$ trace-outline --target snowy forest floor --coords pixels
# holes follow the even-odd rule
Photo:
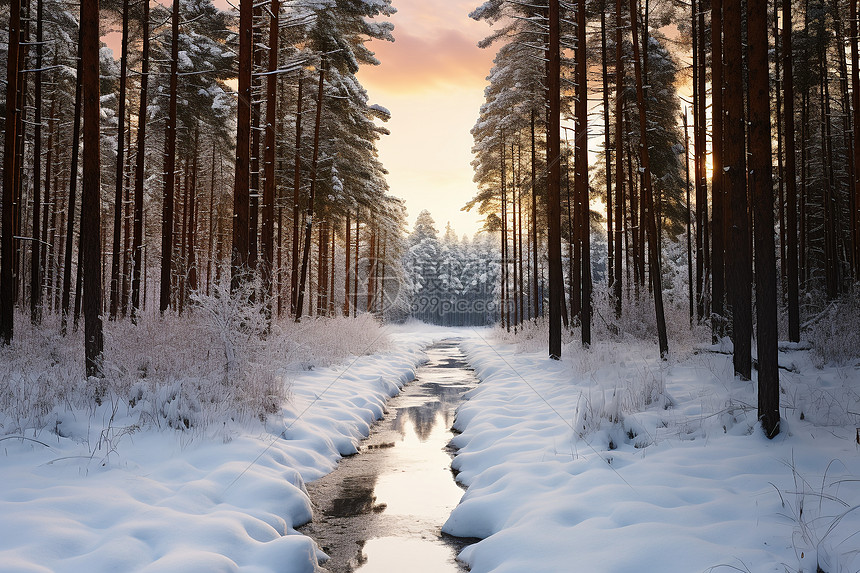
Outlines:
[[[587,351],[570,341],[560,362],[546,359],[541,335],[527,331],[517,346],[499,331],[407,326],[378,328],[329,359],[296,352],[264,363],[273,384],[283,386],[282,402],[263,424],[251,417],[217,423],[204,406],[183,407],[180,392],[146,395],[154,404],[130,404],[107,393],[99,407],[82,408],[71,400],[38,416],[38,425],[7,403],[0,422],[0,572],[88,571],[279,572],[314,571],[319,554],[312,541],[293,530],[312,514],[303,484],[333,470],[340,456],[353,454],[390,397],[412,378],[425,346],[435,340],[456,336],[481,381],[458,411],[455,468],[467,492],[442,529],[449,534],[484,538],[460,555],[474,572],[634,572],[749,571],[834,572],[860,570],[860,360],[821,364],[805,349],[780,352],[783,430],[774,440],[765,440],[755,419],[755,383],[733,377],[730,357],[713,348],[676,350],[670,362],[659,362],[655,345],[631,339],[598,342]],[[342,323],[325,326],[329,331],[316,340],[356,337]],[[156,420],[190,420],[208,420],[180,430]],[[8,369],[3,372],[3,386],[13,384]],[[27,371],[36,381],[42,373]]]

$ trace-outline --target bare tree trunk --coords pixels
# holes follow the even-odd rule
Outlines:
[[[723,23],[725,34],[725,67],[735,72],[726,75],[724,104],[726,112],[724,127],[725,144],[724,149],[724,163],[726,167],[723,185],[731,200],[731,223],[732,227],[730,249],[733,255],[729,261],[727,283],[730,287],[729,298],[732,311],[734,354],[733,361],[736,374],[747,380],[751,378],[751,288],[752,278],[750,255],[750,238],[746,174],[745,125],[743,98],[743,77],[738,71],[743,69],[742,26],[742,13],[741,0],[723,0]]]
[[[692,220],[691,209],[690,177],[689,160],[689,141],[687,108],[685,107],[683,118],[683,125],[685,141],[684,151],[685,155],[686,224],[687,252],[688,287],[689,309],[690,327],[694,326],[695,322],[695,304],[693,292],[693,270],[691,224]]]
[[[299,250],[300,191],[301,149],[301,133],[303,77],[300,71],[298,86],[295,143],[294,181],[293,194],[293,231],[291,273],[291,312],[295,317],[298,311],[296,306],[298,291],[299,260],[298,256]]]
[[[643,171],[643,183],[642,196],[645,207],[644,213],[647,215],[645,223],[648,230],[647,236],[649,244],[648,251],[650,272],[653,289],[660,356],[664,360],[668,359],[668,344],[662,294],[662,280],[661,276],[652,190],[649,153],[647,139],[647,124],[642,75],[638,44],[638,20],[636,16],[638,12],[637,0],[631,0],[630,7],[634,54],[634,73],[636,77],[636,84],[637,104],[639,111],[640,135],[640,160]]]
[[[274,249],[274,209],[276,189],[275,164],[276,154],[277,89],[278,77],[276,73],[278,66],[279,15],[280,7],[279,0],[272,0],[270,8],[269,48],[267,86],[266,111],[265,153],[264,162],[265,178],[263,196],[261,248],[262,252],[262,272],[264,297],[268,300],[272,297],[272,284]],[[268,301],[269,309],[272,304]]]
[[[852,151],[853,175],[850,189],[851,197],[850,201],[853,249],[854,275],[855,279],[860,278],[860,57],[858,57],[858,17],[857,0],[849,0],[850,8],[850,33],[851,75],[852,93],[851,97],[852,105],[853,147]]]
[[[13,262],[14,254],[14,220],[13,215],[15,171],[17,164],[16,142],[19,111],[12,97],[7,97],[4,149],[2,231],[2,264],[0,264],[0,338],[4,344],[10,345],[13,337],[14,313]],[[7,67],[7,94],[15,94],[17,90],[19,76],[18,69],[18,58],[21,24],[19,0],[14,0],[10,3],[9,22],[9,33]]]
[[[533,267],[533,307],[534,317],[537,318],[540,313],[540,292],[538,287],[539,283],[538,262],[537,216],[537,186],[536,163],[535,119],[535,111],[531,109],[530,118],[531,142],[531,185],[532,215],[532,248],[534,256],[532,261]]]
[[[711,175],[712,219],[711,227],[712,249],[711,263],[712,291],[711,301],[712,331],[715,338],[725,336],[724,302],[725,292],[725,196],[723,184],[723,68],[722,23],[722,0],[712,0],[711,18],[712,66],[712,171]]]
[[[99,20],[99,0],[82,0],[80,25],[83,96],[83,138],[84,146],[81,219],[87,221],[87,225],[81,225],[81,249],[84,254],[84,307],[86,375],[101,377],[103,344],[102,323],[102,281],[100,231],[100,143],[99,40],[98,28]]]
[[[128,53],[128,32],[129,24],[128,19],[129,3],[124,1],[122,12],[122,28],[119,100],[118,104],[117,153],[115,177],[115,189],[113,235],[113,248],[111,272],[109,320],[116,320],[120,296],[120,264],[121,252],[122,207],[125,161],[125,118]]]
[[[706,200],[705,194],[702,189],[702,180],[704,152],[703,129],[701,123],[702,114],[700,112],[704,100],[702,93],[700,78],[702,68],[700,61],[702,51],[699,46],[704,34],[699,30],[698,15],[701,8],[701,0],[692,0],[692,49],[693,63],[692,67],[693,79],[693,92],[692,96],[693,104],[694,174],[696,205],[696,298],[697,320],[701,322],[704,317],[703,292],[704,282],[703,207]]]
[[[560,214],[560,15],[559,0],[549,0],[549,25],[547,81],[548,118],[547,125],[547,166],[548,172],[547,185],[548,249],[549,284],[549,356],[554,359],[561,359],[561,318],[564,292],[561,251]]]
[[[350,317],[350,275],[351,236],[351,228],[350,211],[347,211],[345,225],[345,230],[344,251],[345,257],[344,290],[344,295],[343,316]]]
[[[352,295],[353,299],[352,303],[353,309],[353,316],[357,316],[358,312],[358,280],[359,262],[360,258],[359,254],[360,240],[360,225],[359,212],[357,208],[356,215],[355,244],[354,266],[353,275],[353,290]]]
[[[81,78],[82,70],[80,51],[80,35],[79,42],[76,81],[76,90],[72,136],[72,143],[68,201],[66,211],[66,230],[64,254],[63,288],[61,306],[61,334],[65,336],[67,329],[67,322],[70,305],[72,254],[74,231],[78,162],[79,158],[82,88]]]
[[[771,133],[768,64],[768,46],[766,42],[749,42],[750,176],[750,184],[754,210],[756,303],[757,319],[758,382],[758,415],[766,436],[771,439],[779,433],[780,416],[779,411],[778,339],[777,326],[777,277],[773,231],[774,230]],[[747,9],[748,34],[752,37],[767,38],[767,0],[748,0]]]
[[[504,133],[501,134],[500,157],[501,162],[500,171],[501,195],[501,257],[502,261],[501,270],[501,321],[503,326],[509,333],[510,329],[510,310],[508,304],[508,257],[507,250],[508,246],[507,233],[507,202],[506,169],[505,152]]]
[[[43,0],[37,0],[36,62],[36,70],[34,75],[35,93],[35,114],[33,160],[33,201],[31,255],[31,290],[30,305],[31,323],[36,324],[41,323],[42,289],[42,247],[40,240],[41,192],[42,170],[41,164],[42,146],[42,82],[43,48],[42,44],[43,36]],[[49,184],[46,178],[46,186]]]
[[[231,255],[231,289],[236,290],[243,281],[248,269],[249,245],[249,215],[250,175],[249,171],[251,135],[251,110],[252,102],[251,79],[253,44],[253,5],[251,0],[240,0],[238,93],[236,155],[234,187],[233,224],[233,241]]]
[[[258,73],[261,69],[262,61],[262,50],[260,46],[262,35],[259,27],[255,25],[253,32],[253,68],[251,92],[252,102],[252,119],[250,165],[249,227],[249,244],[248,267],[250,271],[257,271],[258,260],[259,205],[261,196],[260,177],[260,128],[261,114],[260,85],[261,81]],[[259,4],[254,4],[254,21],[259,20],[261,12],[261,8]]]
[[[613,287],[613,294],[616,318],[620,320],[622,309],[622,243],[624,220],[623,214],[624,210],[623,159],[623,89],[624,75],[623,52],[623,25],[622,14],[623,4],[622,0],[616,0],[615,26],[616,50],[615,76],[616,80],[615,109],[615,156],[616,163],[615,176],[616,180],[615,217],[615,271]]]
[[[518,295],[517,291],[518,287],[518,268],[517,264],[518,258],[517,229],[517,211],[516,209],[517,179],[514,146],[512,143],[511,148],[511,167],[512,171],[511,184],[511,199],[510,197],[513,256],[511,258],[513,269],[512,294],[511,298],[513,305],[513,322],[515,333],[519,323]]]
[[[588,172],[588,137],[587,118],[588,110],[586,32],[586,0],[579,0],[577,10],[577,35],[576,68],[577,98],[575,106],[576,125],[575,166],[575,193],[580,220],[581,265],[581,339],[583,346],[587,347],[591,345],[592,295],[592,285],[590,251],[590,206]]]
[[[320,71],[317,98],[317,104],[315,124],[313,152],[311,170],[311,180],[305,226],[305,235],[301,269],[299,280],[295,318],[297,323],[301,318],[306,283],[308,262],[312,236],[312,229],[318,161],[320,126],[324,92],[324,79],[328,64],[326,59],[323,59]]]
[[[160,312],[164,313],[170,305],[172,277],[174,200],[175,178],[175,165],[177,106],[179,20],[180,0],[173,0],[172,11],[172,34],[168,115],[166,123],[163,180],[162,239],[160,297]],[[240,88],[240,110],[242,108]],[[240,65],[240,80],[242,75]]]
[[[330,276],[330,282],[327,293],[328,307],[326,312],[328,316],[335,316],[335,261],[336,233],[335,224],[330,224],[330,237],[331,247],[329,259],[329,265],[328,272]]]
[[[198,214],[197,201],[198,161],[200,151],[199,144],[199,123],[195,127],[193,155],[190,187],[188,196],[189,198],[189,214],[187,248],[187,253],[185,258],[187,270],[187,291],[197,291],[198,287],[198,279],[196,255],[196,248],[197,234],[196,230]]]
[[[606,14],[607,2],[604,0],[601,15],[601,41],[603,88],[604,149],[606,192],[607,226],[607,252],[608,286],[614,289],[615,273],[614,230],[614,218],[612,187],[612,166],[610,130],[609,93],[609,81],[607,43],[607,29]]]
[[[144,191],[144,166],[146,155],[146,149],[145,144],[148,89],[149,59],[150,40],[149,35],[149,0],[144,0],[143,5],[142,28],[142,58],[140,97],[137,131],[134,201],[134,215],[132,253],[133,258],[132,275],[131,320],[136,323],[140,307],[140,286],[143,261],[143,213]]]

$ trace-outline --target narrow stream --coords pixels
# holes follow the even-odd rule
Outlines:
[[[306,485],[315,507],[314,520],[299,530],[313,538],[331,558],[323,567],[333,573],[358,571],[364,573],[404,571],[434,573],[467,571],[455,559],[456,553],[474,539],[464,540],[442,535],[441,526],[461,498],[463,491],[456,483],[450,467],[451,453],[448,444],[453,436],[451,429],[455,410],[464,392],[477,385],[477,380],[459,350],[457,340],[445,340],[426,349],[429,361],[417,370],[416,380],[407,385],[400,394],[389,402],[386,415],[376,424],[356,455],[344,458],[333,473]]]

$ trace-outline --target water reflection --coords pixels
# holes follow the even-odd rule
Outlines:
[[[362,555],[359,561],[362,565],[359,570],[363,573],[390,573],[404,571],[411,573],[438,573],[442,571],[456,571],[460,569],[450,548],[440,543],[431,543],[423,539],[407,539],[399,537],[385,537],[368,540],[364,545]],[[408,567],[404,567],[404,563],[409,563]]]
[[[332,505],[324,510],[324,514],[328,517],[350,517],[375,512],[379,512],[385,510],[385,504],[375,504],[377,498],[374,494],[377,475],[369,475],[351,476],[344,478],[338,496],[332,500]]]
[[[444,343],[427,349],[429,361],[418,370],[416,380],[405,387],[402,393],[390,402],[387,415],[375,428],[362,446],[358,455],[342,460],[338,470],[307,486],[320,513],[303,531],[313,536],[331,559],[323,565],[328,571],[369,573],[402,571],[436,573],[465,571],[455,560],[456,552],[472,540],[459,540],[441,535],[441,526],[464,492],[453,480],[447,446],[453,435],[451,430],[456,406],[462,401],[463,394],[478,382],[454,343]]]

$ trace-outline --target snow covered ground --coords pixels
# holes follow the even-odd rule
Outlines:
[[[455,427],[462,432],[453,442],[461,448],[453,463],[468,491],[443,528],[453,535],[485,538],[462,552],[460,557],[479,573],[587,571],[616,572],[776,571],[831,572],[860,570],[860,437],[860,363],[816,370],[805,351],[782,353],[780,362],[794,371],[781,370],[783,433],[769,442],[756,424],[754,384],[732,377],[731,356],[705,352],[660,364],[655,344],[602,342],[583,352],[576,343],[565,347],[565,359],[555,363],[542,353],[518,353],[514,347],[475,339],[462,345],[482,382],[459,411]]]
[[[413,326],[382,329],[392,338],[387,350],[309,371],[284,370],[279,373],[289,384],[289,399],[265,426],[211,424],[203,430],[141,429],[133,407],[107,400],[92,418],[72,408],[59,415],[55,426],[24,437],[0,436],[0,572],[239,571],[252,573],[313,571],[319,554],[312,541],[293,530],[311,517],[304,483],[332,470],[341,455],[353,453],[390,396],[413,377],[425,344],[451,336],[463,337],[462,347],[482,381],[458,412],[455,467],[468,491],[443,528],[450,534],[484,538],[460,554],[475,572],[573,572],[815,571],[818,563],[826,573],[860,570],[860,443],[860,363],[817,369],[804,349],[782,353],[782,433],[771,442],[762,436],[755,420],[755,386],[731,377],[730,356],[709,352],[681,355],[664,364],[656,360],[656,346],[633,341],[596,343],[589,352],[568,344],[559,363],[493,339],[491,331],[451,330]]]
[[[239,571],[251,573],[313,571],[318,558],[312,540],[297,533],[293,528],[310,520],[311,508],[303,484],[333,470],[340,456],[353,453],[374,420],[381,416],[386,400],[414,376],[414,368],[424,358],[420,348],[445,335],[441,330],[404,334],[382,329],[391,336],[390,350],[377,355],[353,357],[338,365],[304,372],[279,372],[290,385],[290,399],[279,414],[270,418],[268,427],[209,427],[205,430],[140,429],[139,411],[124,404],[105,402],[92,419],[73,409],[60,412],[56,427],[23,437],[0,436],[0,568],[3,573],[129,571],[203,573]]]

